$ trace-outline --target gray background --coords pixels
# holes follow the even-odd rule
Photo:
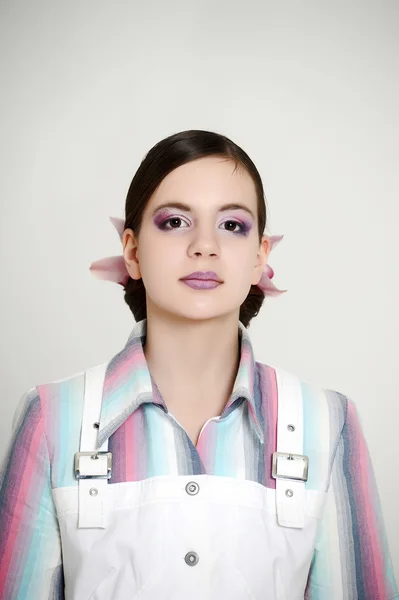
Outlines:
[[[121,252],[120,240],[107,217],[122,217],[126,192],[141,159],[154,143],[172,133],[188,128],[212,129],[231,137],[249,153],[263,177],[270,213],[267,232],[286,236],[270,255],[276,286],[290,290],[283,297],[268,299],[249,329],[258,360],[287,369],[309,381],[347,393],[357,405],[372,456],[382,502],[392,556],[399,580],[398,471],[398,337],[399,329],[398,208],[399,4],[395,1],[328,2],[214,1],[49,1],[2,1],[0,26],[1,86],[0,186],[1,210],[1,353],[0,452],[3,456],[11,434],[11,419],[21,394],[33,386],[70,375],[111,358],[124,344],[134,323],[119,286],[95,280],[87,270],[92,261]]]

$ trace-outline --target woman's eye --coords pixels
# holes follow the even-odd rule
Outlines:
[[[228,220],[230,221],[226,221],[222,224],[224,225],[228,224],[232,224],[234,228],[234,226],[238,226],[239,228],[238,232],[239,231],[243,231],[243,228],[241,224],[233,220]],[[232,229],[227,229],[235,233],[238,230],[233,231]]]
[[[161,228],[164,229],[176,229],[181,227],[176,226],[178,227],[173,226],[171,227],[167,227],[166,224],[171,223],[176,223],[176,222],[180,223],[184,221],[179,217],[174,217],[166,219],[161,225]]]
[[[167,229],[165,230],[172,229],[181,229],[181,227],[175,227],[176,222],[177,220],[177,224],[184,222],[182,221],[184,220],[179,217],[169,217],[169,219],[166,219],[159,225],[159,229]],[[166,226],[170,223],[173,223],[171,227]]]

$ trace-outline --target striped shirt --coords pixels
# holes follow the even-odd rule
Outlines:
[[[147,320],[137,322],[124,348],[107,363],[98,434],[98,447],[108,438],[108,449],[114,457],[112,475],[109,484],[138,481],[155,476],[208,474],[250,480],[275,490],[276,482],[271,475],[271,457],[276,448],[277,420],[277,388],[275,368],[256,361],[247,329],[239,322],[240,362],[232,393],[220,416],[206,421],[195,447],[184,429],[169,411],[148,368],[144,352]],[[0,473],[0,599],[5,600],[60,600],[64,598],[64,569],[59,525],[52,490],[59,487],[79,485],[73,473],[73,455],[79,450],[84,392],[84,371],[62,380],[39,385],[24,394],[14,414],[12,436]],[[368,450],[354,401],[337,391],[317,388],[301,380],[304,423],[304,455],[313,456],[320,445],[320,418],[328,413],[331,442],[328,483],[318,476],[317,459],[306,483],[307,488],[328,490],[327,502],[319,528],[304,596],[305,600],[388,600],[399,599],[391,562],[379,497]]]

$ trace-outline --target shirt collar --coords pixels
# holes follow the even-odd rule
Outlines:
[[[101,411],[98,434],[98,448],[104,443],[141,404],[148,403],[155,403],[167,410],[166,406],[151,374],[148,367],[143,348],[145,341],[147,329],[147,319],[143,319],[135,324],[124,348],[110,360],[107,365],[104,382]],[[255,387],[256,365],[253,349],[247,328],[239,320],[240,358],[239,366],[232,393],[223,413],[239,398],[244,398],[248,403],[251,424],[261,442],[264,443],[263,422],[263,416],[260,402],[255,401]]]

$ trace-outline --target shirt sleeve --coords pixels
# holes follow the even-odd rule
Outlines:
[[[399,595],[394,576],[383,519],[381,505],[369,452],[355,404],[351,399],[346,398],[346,416],[332,465],[330,484],[325,508],[320,525],[304,598],[308,600],[388,600],[399,599]]]
[[[0,599],[5,600],[64,600],[64,585],[60,534],[57,516],[51,488],[51,464],[46,439],[40,398],[36,387],[23,395],[14,414],[11,441],[0,469]]]

